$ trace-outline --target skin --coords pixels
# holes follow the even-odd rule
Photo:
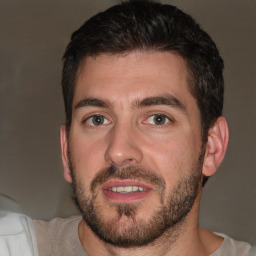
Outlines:
[[[69,147],[77,178],[83,184],[85,193],[90,194],[90,183],[99,171],[112,165],[122,167],[133,165],[152,170],[164,180],[166,185],[166,191],[171,192],[180,179],[191,175],[191,171],[208,176],[213,175],[222,161],[226,150],[228,139],[228,130],[226,120],[222,117],[218,118],[215,124],[210,128],[204,156],[202,170],[196,170],[192,168],[197,162],[202,149],[200,114],[196,101],[188,90],[186,62],[180,56],[167,52],[133,52],[124,56],[100,55],[95,58],[88,57],[84,60],[79,69],[74,96],[72,122],[69,137]],[[84,248],[89,255],[139,255],[197,255],[209,255],[221,245],[223,239],[210,232],[198,227],[198,219],[201,190],[200,186],[195,202],[182,227],[178,233],[178,238],[171,244],[169,239],[174,231],[170,229],[167,235],[162,236],[153,244],[139,248],[119,248],[101,241],[91,230],[83,220],[79,226],[79,237]],[[152,185],[146,183],[141,186],[150,185],[150,192],[141,198],[132,199],[124,196],[116,201],[111,197],[105,195],[101,187],[97,191],[97,203],[101,205],[104,210],[104,219],[109,222],[118,215],[111,204],[116,203],[136,203],[140,206],[136,216],[137,220],[147,221],[155,208],[162,204],[159,195]],[[62,154],[65,180],[72,183],[72,179],[68,164],[67,150],[68,146],[65,126],[62,126],[61,133]],[[155,103],[147,105],[140,104],[146,98],[163,97],[174,100],[171,104],[163,104]],[[120,233],[130,224],[124,215],[120,220]],[[88,98],[98,99],[105,104],[88,105]],[[154,117],[160,114],[164,119],[164,124],[156,125]],[[104,122],[100,125],[95,125],[95,115],[102,115]],[[127,179],[128,184],[135,181]]]

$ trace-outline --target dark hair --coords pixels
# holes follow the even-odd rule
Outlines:
[[[207,140],[208,130],[222,113],[224,85],[223,80],[223,63],[215,44],[206,32],[202,30],[192,17],[173,6],[142,0],[136,0],[134,1],[124,2],[94,16],[86,22],[76,31],[72,34],[71,41],[68,45],[63,58],[64,64],[62,78],[62,86],[65,105],[67,130],[69,131],[72,119],[72,105],[77,72],[81,62],[85,57],[90,56],[94,57],[102,53],[115,54],[119,54],[126,53],[137,50],[144,51],[168,51],[173,52],[183,57],[187,64],[189,76],[188,80],[190,91],[197,101],[201,116],[202,132],[202,139],[204,144]]]

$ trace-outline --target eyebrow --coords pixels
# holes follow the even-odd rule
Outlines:
[[[147,97],[141,100],[136,101],[133,105],[134,105],[134,107],[140,108],[149,106],[160,105],[165,105],[173,107],[178,109],[182,111],[183,112],[185,112],[186,109],[184,105],[175,97],[169,94],[164,94],[166,95],[162,95],[153,97]]]
[[[111,104],[107,101],[96,98],[84,98],[75,105],[75,109],[82,108],[80,107],[92,106],[106,108],[110,106]]]
[[[182,111],[182,112],[186,112],[185,106],[175,97],[169,94],[165,94],[165,95],[156,96],[152,97],[147,97],[141,100],[136,100],[132,105],[133,108],[140,108],[158,105],[165,105],[173,107]],[[84,107],[89,107],[91,106],[96,107],[107,108],[111,106],[112,105],[109,101],[100,99],[98,98],[92,98],[88,97],[90,98],[85,98],[81,100],[75,105],[75,109],[81,108]]]

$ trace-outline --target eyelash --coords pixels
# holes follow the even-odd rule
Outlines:
[[[105,123],[105,121],[106,121],[110,122],[108,124],[112,122],[110,120],[103,115],[97,114],[93,114],[95,115],[92,115],[86,118],[82,123],[88,123],[89,120],[95,118],[103,118]],[[102,123],[104,124],[95,125],[97,124],[92,125],[94,124],[88,124],[89,126],[94,127],[105,125],[108,125],[106,124]],[[91,122],[93,122],[92,120]]]
[[[146,118],[146,120],[142,123],[148,123],[148,124],[153,126],[157,126],[157,128],[162,128],[174,122],[174,120],[165,114],[161,113],[155,113],[151,115]],[[158,118],[156,117],[161,117],[165,119],[164,122],[164,123],[160,124],[162,123],[158,124],[154,123],[155,124],[151,124],[147,121],[151,118]],[[153,121],[157,121],[155,120],[153,119]]]
[[[145,124],[147,124],[151,126],[155,126],[158,128],[162,128],[169,125],[169,124],[174,122],[173,118],[171,118],[165,114],[161,113],[154,113],[146,117],[142,123]],[[82,121],[83,124],[87,124],[90,127],[105,126],[111,124],[111,121],[103,115],[99,114],[95,114],[88,117]],[[93,118],[102,118],[104,119],[102,124],[99,123],[98,125],[93,122]],[[159,118],[157,117],[164,118],[164,123],[160,123],[158,124],[154,122],[157,120],[154,118]],[[91,123],[89,123],[89,121],[91,118]],[[153,120],[150,120],[150,118],[152,119],[153,117]],[[154,123],[149,123],[153,121]],[[106,122],[108,123],[105,123]]]

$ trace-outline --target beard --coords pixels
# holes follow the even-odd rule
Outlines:
[[[177,237],[177,232],[175,232],[175,226],[181,228],[180,224],[182,225],[191,209],[197,196],[202,180],[201,170],[202,166],[202,158],[203,154],[201,154],[198,161],[193,167],[188,177],[180,178],[175,187],[170,191],[166,191],[165,181],[153,171],[149,170],[145,170],[136,166],[130,166],[122,168],[111,166],[98,172],[98,173],[92,181],[90,187],[90,191],[86,191],[85,187],[78,177],[76,177],[76,172],[70,157],[69,164],[72,176],[72,184],[73,198],[82,215],[84,220],[94,233],[102,240],[115,246],[127,248],[147,245],[153,242],[158,238],[165,234],[170,230],[173,238]],[[139,219],[137,215],[141,205],[136,203],[124,204],[113,203],[108,205],[117,212],[109,222],[104,216],[104,205],[97,201],[99,186],[111,178],[128,179],[134,179],[148,182],[154,187],[160,198],[160,206],[153,210],[149,219]]]

